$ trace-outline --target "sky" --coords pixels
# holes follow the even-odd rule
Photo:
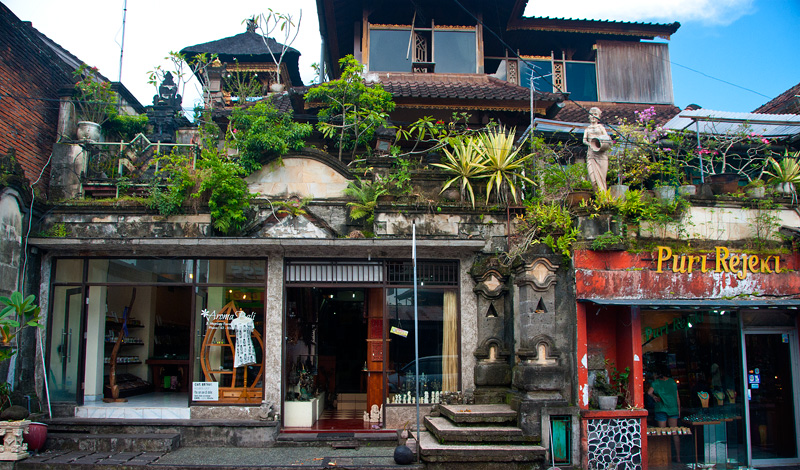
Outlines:
[[[800,82],[800,63],[797,59],[800,48],[800,0],[616,0],[601,2],[594,0],[529,0],[526,15],[663,23],[680,22],[681,26],[669,41],[675,104],[682,108],[692,103],[714,110],[749,112]],[[156,89],[147,83],[148,72],[159,65],[169,66],[164,59],[170,51],[235,35],[245,31],[243,20],[268,8],[297,16],[302,12],[299,37],[292,45],[301,52],[300,71],[305,85],[315,80],[311,64],[320,61],[320,39],[314,0],[271,1],[239,0],[224,2],[205,0],[129,0],[127,6],[121,81],[143,105],[151,104]],[[34,27],[110,79],[118,81],[124,0],[1,0],[23,21],[31,21]],[[189,84],[184,93],[184,107],[190,109],[199,95],[194,84]]]

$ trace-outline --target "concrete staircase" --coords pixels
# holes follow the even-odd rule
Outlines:
[[[509,405],[485,404],[471,405],[440,405],[440,416],[426,417],[424,422],[427,432],[421,432],[419,446],[422,460],[426,463],[426,469],[433,470],[449,468],[491,470],[541,469],[545,467],[546,450],[534,442],[516,425],[517,414]]]

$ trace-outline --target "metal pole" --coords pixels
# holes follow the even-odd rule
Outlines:
[[[417,461],[420,462],[420,406],[419,359],[419,338],[418,315],[417,266],[416,241],[416,230],[415,221],[412,224],[412,249],[413,271],[414,323],[414,336],[415,358],[416,409],[416,445]]]
[[[121,84],[121,77],[123,61],[124,46],[125,34],[126,18],[127,10],[127,0],[124,0],[123,5],[123,10],[122,33],[120,48],[120,56],[119,65],[118,80]]]

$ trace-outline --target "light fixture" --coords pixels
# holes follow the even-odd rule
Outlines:
[[[229,290],[229,293],[232,293],[232,290]]]
[[[193,273],[189,273],[189,278],[192,279],[194,278]]]
[[[246,294],[243,294],[242,299],[245,300],[246,298]]]
[[[690,328],[694,327],[693,326],[691,322],[688,322],[688,327]]]
[[[724,316],[726,312],[723,310],[722,310],[719,312],[722,317],[723,314]]]

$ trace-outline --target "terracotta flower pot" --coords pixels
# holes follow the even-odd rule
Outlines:
[[[23,440],[28,446],[28,451],[40,451],[44,448],[47,436],[47,425],[43,423],[31,422],[28,428],[28,432],[23,435]]]

